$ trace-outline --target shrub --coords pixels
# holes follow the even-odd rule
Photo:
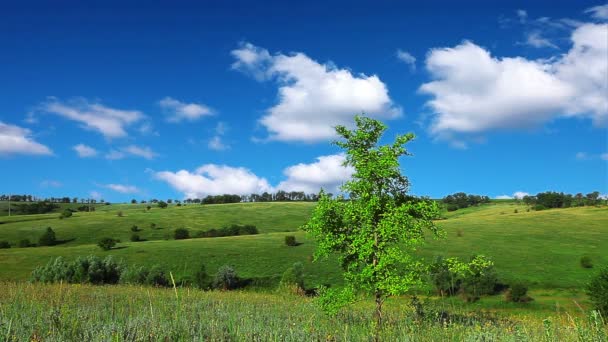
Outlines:
[[[151,210],[151,206],[149,204],[146,208],[148,211]]]
[[[461,285],[461,292],[465,301],[476,301],[481,295],[490,295],[496,293],[495,289],[500,286],[496,272],[493,265],[480,265],[470,264],[470,272],[463,277]],[[473,263],[474,258],[472,258]]]
[[[118,241],[112,238],[107,237],[102,239],[98,242],[98,246],[103,250],[107,251],[111,249],[115,246]]]
[[[583,256],[582,258],[581,256],[580,263],[581,267],[586,268],[592,268],[593,266],[592,259],[588,256]]]
[[[518,213],[518,209],[516,209],[515,208],[514,213]]]
[[[460,288],[461,283],[462,281],[460,276],[450,271],[449,266],[444,258],[438,255],[435,260],[430,267],[430,277],[431,281],[435,288],[437,292],[441,296],[451,296],[456,294]]]
[[[283,274],[280,283],[280,288],[287,289],[296,294],[302,294],[305,292],[303,274],[303,266],[301,262],[295,262],[293,266],[287,269]]]
[[[446,206],[447,211],[450,212],[458,210],[460,208],[456,205],[454,204],[450,204]]]
[[[162,201],[158,202],[158,207],[162,209],[167,208],[168,204],[166,202]]]
[[[130,241],[135,242],[137,242],[142,241],[139,235],[135,233],[131,235],[130,240]]]
[[[117,214],[118,217],[123,217],[123,211],[118,211]]]
[[[119,280],[123,269],[123,265],[115,261],[111,256],[101,259],[96,256],[90,256],[86,257],[79,257],[75,260],[71,262],[67,262],[62,257],[58,257],[50,261],[45,266],[37,267],[32,273],[31,280],[48,283],[53,282],[84,283],[99,284],[116,284]]]
[[[538,204],[534,206],[534,210],[539,211],[548,209],[544,206],[544,205]]]
[[[57,242],[55,232],[53,231],[51,227],[47,227],[45,233],[40,237],[38,245],[41,246],[52,246],[56,244]]]
[[[228,265],[223,265],[225,266],[220,267],[217,272],[213,281],[213,287],[217,289],[226,290],[231,290],[236,288],[239,282],[239,278],[234,268]]]
[[[189,239],[190,237],[189,232],[187,229],[183,228],[179,228],[174,231],[174,239],[178,240],[183,239]]]
[[[149,270],[143,266],[130,266],[132,267],[125,268],[121,275],[120,279],[120,283],[126,284],[141,285],[145,284],[149,274]]]
[[[586,292],[589,298],[592,303],[595,310],[598,310],[603,317],[608,317],[608,265],[601,268],[598,274],[592,278],[590,282],[586,287]]]
[[[154,265],[148,272],[145,283],[146,285],[159,286],[167,286],[169,285],[169,281],[163,270],[158,265]]]
[[[457,229],[456,235],[458,236],[456,237],[462,237],[463,235],[463,230],[461,229]]]
[[[151,229],[156,229],[156,227],[157,227],[155,223],[151,223],[150,226]]]
[[[525,303],[534,300],[527,295],[528,287],[524,284],[520,283],[516,283],[511,285],[505,294],[505,300],[508,302],[516,302]]]
[[[139,227],[137,225],[133,225],[131,228],[132,233],[133,232],[137,232],[140,231]]]
[[[7,249],[11,247],[10,243],[8,241],[2,240],[4,241],[0,241],[0,249]]]
[[[288,246],[297,246],[297,242],[295,236],[291,235],[287,236],[285,236],[285,244]]]
[[[195,284],[198,288],[203,289],[208,289],[210,286],[210,278],[206,271],[204,264],[202,264],[195,276]]]
[[[73,215],[73,211],[70,209],[66,209],[61,213],[59,218],[62,219],[71,217]]]
[[[23,239],[18,242],[18,247],[23,248],[31,247],[33,246],[29,239]]]

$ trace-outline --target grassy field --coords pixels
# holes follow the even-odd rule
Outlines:
[[[16,248],[0,250],[0,280],[26,280],[34,267],[46,263],[51,257],[62,255],[69,258],[92,254],[102,255],[111,254],[130,263],[143,264],[160,264],[181,278],[190,276],[204,263],[210,273],[222,265],[231,264],[245,277],[278,278],[285,269],[297,261],[304,262],[307,280],[312,285],[338,283],[340,279],[334,262],[311,263],[311,256],[315,245],[296,229],[307,220],[315,203],[244,203],[221,205],[190,205],[185,207],[145,210],[145,205],[107,205],[93,213],[77,213],[71,218],[60,220],[54,215],[38,215],[3,218],[0,225],[0,239],[14,243],[26,237],[35,242],[48,225],[57,232],[57,238],[68,242],[54,247]],[[588,207],[527,212],[525,206],[509,202],[500,202],[489,205],[445,213],[446,220],[441,220],[436,223],[445,230],[448,238],[441,240],[429,239],[429,244],[420,250],[420,254],[430,260],[437,255],[457,256],[463,258],[479,253],[487,255],[495,261],[499,277],[507,283],[516,280],[523,281],[535,288],[582,288],[594,270],[581,268],[579,262],[583,255],[589,255],[595,264],[608,263],[608,238],[608,208]],[[186,227],[192,232],[220,227],[232,223],[257,225],[260,235],[186,240],[164,240],[171,235],[174,228]],[[120,238],[119,248],[106,252],[101,251],[95,244],[101,237]],[[131,225],[137,225],[143,229],[139,234],[146,242],[129,242]],[[302,244],[296,247],[286,247],[283,242],[286,232],[292,232]],[[160,229],[150,229],[150,223],[155,223]],[[123,217],[116,216],[118,211],[123,211]]]
[[[229,292],[206,292],[190,289],[162,289],[122,286],[55,285],[0,283],[0,340],[5,341],[211,341],[370,341],[373,335],[370,312],[372,301],[363,300],[334,317],[325,316],[310,298],[277,293]],[[608,331],[600,317],[583,315],[575,316],[559,310],[537,315],[523,314],[516,317],[508,317],[471,306],[452,307],[447,303],[428,302],[424,304],[425,314],[416,316],[406,297],[392,299],[385,304],[385,324],[380,339],[389,341],[605,341]]]

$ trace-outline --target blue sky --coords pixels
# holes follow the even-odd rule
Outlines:
[[[330,144],[334,125],[352,123],[354,115],[363,112],[388,124],[387,143],[398,133],[414,132],[418,138],[407,146],[414,156],[401,159],[403,171],[410,178],[413,194],[440,197],[460,191],[495,197],[552,190],[572,193],[597,191],[608,194],[608,4],[595,1],[490,1],[402,3],[394,1],[254,2],[225,1],[131,4],[121,2],[33,2],[0,3],[0,193],[26,193],[41,196],[93,197],[110,201],[158,198],[180,198],[222,193],[244,193],[283,190],[317,191],[321,187],[334,191],[352,172],[342,167],[340,150]]]

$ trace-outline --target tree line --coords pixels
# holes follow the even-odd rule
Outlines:
[[[34,195],[25,194],[21,195],[17,194],[12,194],[8,195],[3,193],[0,197],[0,201],[6,201],[17,202],[38,202],[61,203],[90,203],[94,204],[99,202],[100,203],[106,203],[103,199],[100,200],[84,198],[72,197],[64,196],[66,197],[53,197],[41,198]]]
[[[581,192],[574,195],[561,192],[546,191],[532,196],[528,195],[523,197],[522,200],[526,205],[535,206],[537,210],[548,208],[565,208],[583,206],[591,206],[600,205],[607,200],[600,197],[600,192],[596,191],[583,195]]]
[[[167,199],[166,203],[187,204],[221,204],[247,202],[276,202],[303,201],[314,202],[318,201],[318,194],[307,194],[304,192],[293,191],[289,192],[280,190],[275,193],[263,192],[265,193],[259,194],[254,193],[247,195],[228,194],[216,195],[211,195],[201,198],[188,198],[183,200],[173,199]],[[150,199],[150,203],[159,203],[164,201],[157,199]],[[132,199],[130,203],[134,204],[138,203],[137,199]],[[139,203],[149,203],[146,200],[140,200]]]

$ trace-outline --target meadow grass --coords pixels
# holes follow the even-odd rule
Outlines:
[[[370,341],[375,329],[370,325],[373,302],[364,300],[346,309],[334,317],[325,316],[311,298],[275,293],[227,292],[205,292],[188,288],[166,289],[124,286],[55,285],[0,283],[0,341],[271,341]],[[605,341],[608,331],[600,316],[573,316],[566,312],[549,314],[541,317],[525,316],[512,318],[462,307],[451,311],[435,310],[433,304],[425,304],[426,315],[416,315],[406,296],[390,300],[385,306],[385,322],[380,338],[387,341]]]

